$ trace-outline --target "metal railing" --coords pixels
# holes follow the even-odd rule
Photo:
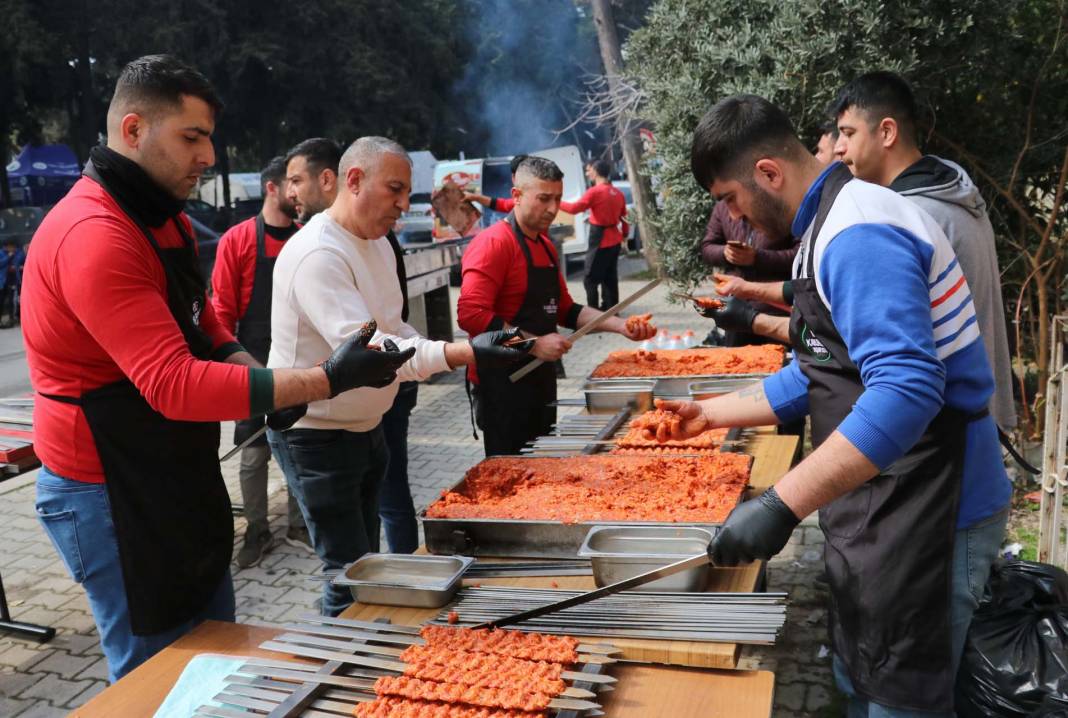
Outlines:
[[[1038,560],[1068,569],[1068,541],[1065,536],[1066,513],[1063,507],[1065,495],[1068,488],[1068,382],[1065,348],[1068,341],[1068,316],[1061,315],[1053,318],[1051,324],[1051,342],[1050,375],[1047,381],[1041,484],[1040,522],[1037,554]]]

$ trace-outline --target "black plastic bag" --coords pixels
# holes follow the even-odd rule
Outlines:
[[[956,713],[962,718],[1068,716],[1068,574],[1055,566],[1025,561],[1008,561],[995,563],[986,595],[975,613],[968,635],[956,684]]]

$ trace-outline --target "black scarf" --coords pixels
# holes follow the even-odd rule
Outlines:
[[[136,213],[138,218],[151,228],[158,228],[177,215],[184,209],[185,199],[178,199],[161,187],[135,162],[104,146],[100,145],[91,149],[89,162],[104,186],[130,211]]]

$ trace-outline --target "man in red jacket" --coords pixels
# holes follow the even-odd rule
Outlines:
[[[560,207],[563,174],[557,165],[546,158],[528,157],[518,167],[512,194],[515,209],[507,217],[479,233],[464,253],[462,263],[462,286],[457,308],[458,325],[471,336],[508,327],[520,328],[525,336],[538,338],[530,353],[545,363],[513,384],[508,377],[516,368],[499,369],[479,364],[467,374],[475,385],[476,419],[483,432],[486,455],[515,454],[529,441],[548,431],[555,420],[556,376],[553,364],[570,349],[570,342],[556,331],[559,325],[576,330],[601,314],[598,310],[575,303],[569,293],[556,252],[546,234]],[[637,342],[651,337],[655,331],[648,326],[628,330],[623,319],[612,316],[601,325],[600,331],[615,332]]]
[[[610,182],[611,166],[608,161],[601,159],[587,164],[586,176],[592,185],[577,202],[560,202],[560,209],[575,215],[590,210],[588,239],[583,280],[588,306],[605,310],[619,302],[617,265],[622,242],[629,230],[626,220],[626,201],[623,193]],[[603,299],[599,300],[598,293],[603,286]]]
[[[261,173],[262,207],[260,214],[229,229],[219,240],[212,278],[212,304],[221,325],[236,336],[241,345],[261,364],[265,365],[270,347],[270,321],[274,262],[285,243],[299,228],[294,221],[295,208],[285,195],[286,161],[280,156],[272,159]],[[256,565],[273,543],[267,517],[267,486],[270,451],[265,434],[241,451],[239,471],[243,508],[247,523],[243,545],[235,559],[242,569]],[[311,551],[310,539],[296,499],[289,495],[286,543]],[[235,445],[243,442],[265,425],[263,416],[236,422],[234,436]]]
[[[74,580],[85,587],[113,682],[207,618],[234,620],[235,604],[229,567],[233,546],[233,522],[218,459],[220,422],[269,413],[268,424],[283,431],[305,414],[308,402],[322,400],[359,386],[388,384],[411,352],[367,350],[368,337],[354,335],[317,368],[264,370],[219,322],[208,299],[184,203],[203,171],[215,163],[211,137],[221,102],[202,74],[167,55],[135,59],[122,70],[107,115],[107,146],[93,147],[84,175],[47,216],[35,234],[24,273],[23,334],[35,400],[35,450],[43,465],[37,477],[36,514]]]

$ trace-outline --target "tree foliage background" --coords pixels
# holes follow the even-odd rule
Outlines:
[[[696,249],[712,205],[709,195],[696,186],[688,165],[692,132],[702,114],[719,98],[741,92],[761,94],[786,109],[805,141],[815,145],[828,103],[845,82],[867,71],[889,68],[909,78],[924,110],[923,150],[959,161],[977,181],[988,203],[999,241],[1004,292],[1011,322],[1017,320],[1024,358],[1037,365],[1037,386],[1044,386],[1048,348],[1048,316],[1065,308],[1064,249],[1067,213],[1056,192],[1064,187],[1068,156],[1068,55],[1064,36],[1066,7],[1063,0],[828,0],[819,4],[803,0],[658,0],[625,48],[628,67],[642,90],[641,116],[656,129],[657,149],[649,169],[659,178],[665,205],[659,217],[663,271],[680,284],[694,284],[709,274]]]

